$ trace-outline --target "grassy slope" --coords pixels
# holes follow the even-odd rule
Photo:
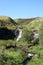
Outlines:
[[[41,46],[43,48],[43,24],[43,18],[37,18],[33,20],[29,22],[29,21],[28,19],[28,24],[26,20],[24,21],[26,22],[21,21],[21,20],[16,22],[20,23],[19,26],[20,27],[24,28],[23,29],[23,35],[21,40],[19,44],[20,45],[25,45],[23,46],[27,45],[28,46],[29,45],[26,39],[25,39],[27,35],[28,37],[27,32],[30,31],[32,29],[37,29],[39,33],[39,45],[32,46],[29,50],[26,51],[31,52],[32,52],[42,55],[42,57],[41,58],[35,57],[33,57],[35,58],[31,60],[33,61],[29,61],[31,62],[26,65],[34,65],[32,64],[37,65],[41,65],[39,64],[43,65],[43,50],[42,48],[42,50],[40,50]],[[22,22],[22,23],[21,24],[21,22]],[[37,61],[38,61],[38,62],[37,63]]]
[[[27,40],[26,40],[26,36],[28,36],[28,34],[31,34],[27,32],[30,31],[31,29],[37,29],[40,35],[40,32],[39,31],[42,31],[40,29],[42,27],[43,23],[42,20],[43,20],[43,18],[33,18],[32,20],[31,19],[26,19],[26,20],[25,19],[21,19],[19,21],[16,22],[19,23],[21,22],[21,24],[18,24],[18,27],[23,28],[23,36],[22,36],[22,39],[20,40],[20,45],[22,41],[22,43],[25,42],[24,46],[26,44],[27,45]],[[27,23],[27,20],[28,20],[28,23]],[[21,20],[23,20],[22,22]],[[26,21],[24,22],[24,21]],[[27,34],[26,33],[27,33]]]
[[[32,21],[36,19],[37,18],[31,18],[29,19],[15,19],[15,20],[18,24],[19,25],[25,24],[23,25],[25,25]]]
[[[16,27],[16,22],[11,18],[7,16],[0,16],[0,28],[3,27],[7,27],[9,29],[15,29]],[[3,45],[10,44],[14,41],[12,40],[0,40],[0,45]]]
[[[0,16],[0,27],[6,27],[10,29],[16,28],[15,27],[16,23],[12,18],[5,16]]]
[[[30,21],[30,24],[28,19],[28,24],[25,25],[25,23],[22,23],[22,25],[21,24],[19,24],[19,27],[22,27],[23,28],[23,35],[22,38],[19,43],[20,43],[19,45],[21,44],[21,45],[28,45],[28,43],[26,38],[28,36],[28,34],[30,34],[30,33],[28,33],[28,31],[32,30],[32,29],[35,29],[38,30],[38,33],[39,33],[39,38],[40,39],[39,41],[41,46],[43,44],[43,18],[37,18],[32,20],[32,21]],[[26,23],[27,21],[25,21]],[[19,23],[19,21],[18,22]],[[21,21],[20,21],[21,22]],[[21,43],[22,43],[22,44]]]
[[[29,45],[29,42],[28,43],[26,38],[28,35],[27,33],[28,33],[28,31],[30,31],[31,29],[37,29],[39,33],[39,38],[40,39],[39,42],[41,44],[33,46],[27,50],[28,52],[35,52],[35,53],[42,55],[42,57],[41,58],[35,57],[32,58],[32,61],[30,61],[30,63],[27,64],[27,65],[33,65],[34,64],[34,65],[40,65],[40,64],[43,65],[42,63],[43,63],[43,50],[40,50],[40,47],[43,45],[43,34],[40,34],[43,33],[43,22],[42,21],[43,21],[43,18],[34,18],[34,19],[19,19],[19,20],[15,20],[17,22],[18,25],[16,25],[16,26],[21,28],[22,27],[23,28],[23,35],[20,41],[19,42],[16,42],[14,40],[0,40],[0,44],[4,45],[5,44],[6,45],[6,44],[9,45],[9,44],[15,44],[16,43],[17,46],[23,45],[23,46],[28,46]],[[0,27],[3,27],[3,26],[8,27],[9,29],[14,29],[15,28],[15,25],[14,24],[16,23],[11,21],[12,19],[8,17],[6,18],[6,17],[3,17],[2,18],[0,17],[0,19],[1,21],[0,21]],[[11,51],[9,50],[9,51],[7,51],[7,53],[5,53],[5,57],[9,57],[10,58],[10,57],[12,58],[13,57],[15,58],[16,57],[16,60],[15,60],[16,62],[21,62],[22,60],[19,61],[19,59],[23,59],[24,57],[22,58],[21,53],[17,51],[17,52]],[[1,25],[2,24],[2,21],[4,22],[4,25]],[[3,49],[4,47],[3,48],[0,46],[0,49]],[[18,60],[17,60],[17,57],[18,57]],[[17,63],[16,65],[18,65]],[[8,22],[6,23],[6,22]],[[7,24],[5,25],[5,24]],[[37,62],[37,61],[39,61]],[[14,26],[14,27],[13,27]],[[30,34],[30,33],[29,33]],[[14,54],[14,55],[13,55]],[[20,57],[19,56],[20,56]]]

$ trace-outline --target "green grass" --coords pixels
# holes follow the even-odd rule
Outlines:
[[[7,16],[0,16],[0,29],[2,27],[6,27],[10,29],[14,29],[16,24],[16,22],[11,18]]]
[[[37,54],[43,55],[43,49],[41,49],[40,45],[34,45],[36,46],[32,46],[29,50],[28,48],[27,52],[33,52]]]
[[[8,65],[12,64],[17,65],[22,65],[22,63],[26,57],[23,52],[19,52],[18,50],[14,51],[15,50],[4,50],[3,53],[3,55],[1,55],[0,60],[1,65],[2,65],[2,63],[5,65],[5,64]],[[4,61],[4,62],[3,63],[3,61]]]
[[[22,31],[23,31],[23,35],[22,35],[22,38],[20,39],[20,41],[17,42],[15,40],[0,40],[0,50],[3,50],[4,48],[3,55],[0,56],[1,59],[0,59],[0,65],[3,65],[4,64],[4,65],[11,65],[10,63],[12,63],[13,62],[13,64],[12,65],[23,65],[21,64],[26,57],[23,52],[20,52],[20,51],[16,50],[13,49],[13,50],[5,50],[5,46],[7,45],[8,46],[8,45],[15,45],[16,44],[17,46],[20,46],[21,45],[21,46],[29,46],[31,43],[33,45],[31,42],[28,41],[29,36],[32,32],[31,31],[32,29],[35,29],[38,30],[38,33],[39,33],[39,44],[38,45],[32,46],[30,48],[28,48],[28,50],[26,50],[27,52],[33,52],[33,53],[40,54],[41,55],[41,58],[35,57],[35,55],[30,62],[29,61],[27,65],[43,65],[43,49],[40,48],[43,48],[43,23],[42,20],[43,20],[43,18],[33,18],[33,19],[16,19],[15,21],[9,17],[3,16],[0,17],[0,29],[1,27],[4,27],[4,26],[7,27],[8,29],[15,29],[16,27],[22,28]],[[5,59],[8,59],[5,61]],[[5,62],[3,62],[3,59]],[[1,61],[3,64],[1,64]],[[17,24],[19,24],[17,25]],[[16,23],[17,23],[17,24]],[[15,25],[16,24],[16,25]],[[1,51],[0,51],[1,52]]]
[[[43,65],[43,53],[43,49],[40,48],[43,48],[43,23],[41,18],[37,19],[27,23],[27,22],[22,23],[24,22],[22,21],[19,22],[18,20],[19,26],[17,27],[22,27],[23,29],[23,36],[21,40],[20,39],[20,43],[18,41],[19,44],[18,45],[22,44],[21,45],[25,46],[25,43],[27,47],[29,45],[29,41],[28,43],[26,37],[29,35],[27,34],[31,34],[27,32],[30,31],[33,29],[34,29],[38,30],[39,36],[39,44],[31,47],[27,50],[25,51],[32,52],[38,54],[40,54],[42,57],[40,58],[36,58],[38,57],[31,58],[33,59],[29,62],[28,63],[27,65]],[[26,23],[26,24],[25,25],[25,23]],[[21,26],[21,24],[22,24],[22,25]]]
[[[28,63],[27,65],[43,65],[43,58],[39,59],[41,58],[33,57],[35,58],[31,58],[33,59],[29,62]]]
[[[43,35],[39,33],[42,33],[43,32],[43,22],[39,20],[41,20],[41,18],[38,19],[37,17],[36,19],[29,22],[28,20],[28,24],[25,25],[26,21],[26,19],[24,23],[21,19],[20,18],[20,22],[21,24],[21,20],[23,22],[22,25],[18,24],[20,25],[17,27],[21,27],[23,30],[23,34],[22,38],[20,42],[22,42],[23,46],[25,43],[25,41],[27,45],[29,42],[27,42],[26,36],[27,38],[30,33],[27,31],[32,31],[30,30],[34,29],[38,30],[39,36],[39,38],[41,41],[38,41],[41,43],[39,44],[43,43],[43,41],[42,43],[41,40],[42,42],[43,40]],[[19,21],[17,21],[18,23],[19,23]],[[40,29],[41,27],[42,29]],[[42,31],[41,32],[41,30],[42,30]],[[42,38],[42,39],[41,39],[41,38]]]

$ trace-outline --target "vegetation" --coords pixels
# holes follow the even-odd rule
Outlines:
[[[7,28],[9,30],[14,30],[19,27],[20,28],[22,28],[23,34],[22,33],[22,38],[17,42],[16,43],[16,39],[12,39],[4,40],[6,39],[2,40],[0,38],[0,65],[23,65],[23,61],[27,58],[27,54],[26,56],[25,52],[29,52],[34,53],[39,55],[37,56],[33,56],[31,61],[26,64],[29,65],[41,65],[39,64],[43,65],[43,18],[38,17],[38,18],[22,19],[17,19],[13,20],[12,18],[5,16],[0,16],[0,29],[3,28]],[[32,36],[33,32],[32,29],[33,31],[33,29],[38,31],[39,35],[39,44],[35,45],[37,44],[34,45],[34,43],[32,39],[33,39],[33,34]],[[6,46],[11,46],[11,45],[15,46],[16,44],[16,47],[8,49],[6,49]]]
[[[6,27],[10,29],[16,28],[15,27],[16,23],[12,18],[5,16],[0,16],[0,27]]]

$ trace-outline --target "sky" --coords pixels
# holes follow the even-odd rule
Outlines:
[[[14,19],[15,17],[15,19],[18,18],[26,18],[39,17],[43,17],[43,0],[0,0],[0,16],[8,16]]]

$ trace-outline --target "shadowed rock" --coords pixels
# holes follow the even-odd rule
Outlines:
[[[14,39],[16,37],[14,33],[13,34],[13,30],[10,30],[6,28],[0,28],[0,39],[3,40]]]

